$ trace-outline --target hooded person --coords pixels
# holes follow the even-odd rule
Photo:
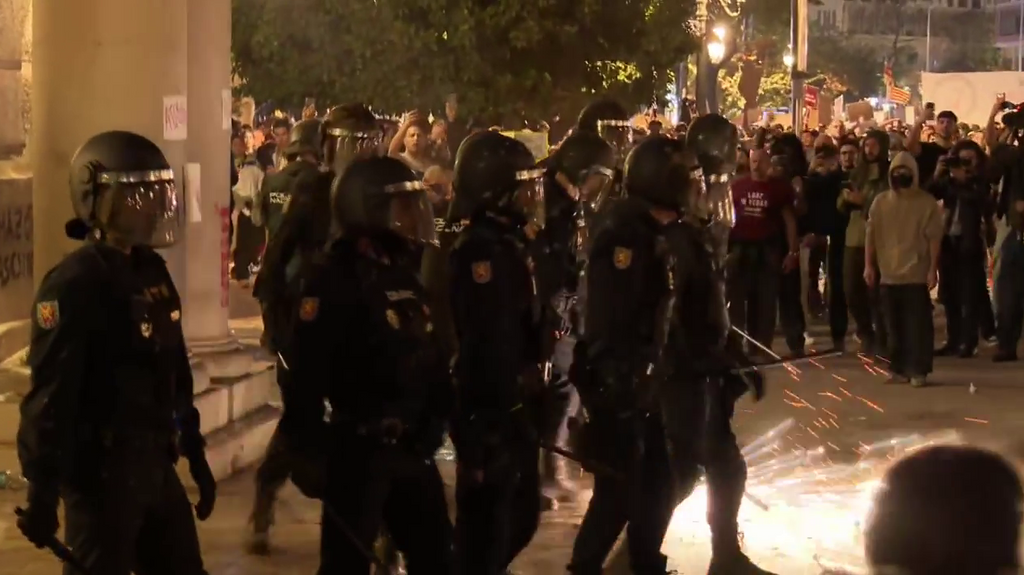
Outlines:
[[[865,237],[868,213],[875,198],[882,192],[889,189],[888,177],[889,161],[889,139],[886,131],[870,130],[861,144],[859,161],[850,174],[848,187],[842,191],[837,202],[838,210],[849,217],[845,235],[843,281],[848,307],[856,325],[856,333],[861,343],[861,351],[865,353],[880,353],[887,348],[887,330],[877,302],[877,293],[873,293],[864,282],[865,254]]]
[[[869,264],[865,267],[864,280],[870,286],[879,286],[880,300],[890,333],[888,353],[891,375],[888,383],[910,383],[916,387],[925,386],[928,373],[932,372],[934,331],[930,292],[937,284],[937,273],[943,230],[942,211],[931,194],[920,188],[917,162],[908,152],[900,152],[889,167],[890,189],[879,195],[871,205],[866,232],[865,256]]]

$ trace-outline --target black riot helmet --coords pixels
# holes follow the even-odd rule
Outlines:
[[[70,167],[70,192],[76,218],[66,224],[66,233],[73,239],[84,240],[89,234],[124,248],[144,245],[156,248],[168,247],[176,243],[181,214],[173,172],[160,148],[154,143],[141,135],[124,131],[107,131],[92,137],[75,152]]]
[[[577,132],[588,132],[597,134],[610,144],[619,155],[619,161],[623,157],[629,143],[630,127],[629,114],[621,104],[614,100],[606,98],[591,103],[582,110],[577,120]]]
[[[322,120],[314,118],[300,121],[291,128],[289,145],[284,149],[286,160],[293,161],[304,154],[311,154],[315,156],[318,162],[321,160],[323,151],[323,124]]]
[[[355,158],[335,181],[332,193],[332,210],[336,226],[342,230],[358,230],[370,233],[392,233],[412,242],[422,244],[435,244],[433,212],[427,193],[428,188],[405,163],[398,159],[382,156],[373,156],[365,158]]]
[[[341,173],[348,164],[355,159],[377,155],[383,138],[383,133],[377,118],[369,108],[361,104],[347,104],[330,109],[322,123],[323,143],[323,163],[337,173]]]
[[[515,218],[520,225],[531,225],[537,228],[544,226],[542,179],[543,171],[537,168],[535,158],[524,143],[497,132],[487,131],[472,135],[463,142],[457,153],[454,171],[454,199],[449,214],[449,222],[459,221],[481,212],[492,212],[497,215]]]
[[[737,153],[740,142],[739,132],[735,125],[722,116],[714,113],[697,117],[690,125],[686,137],[687,148],[697,156],[706,177],[712,179],[716,176],[730,176],[735,173],[737,165]]]
[[[623,181],[626,196],[643,200],[655,207],[674,210],[681,214],[696,212],[700,218],[699,206],[706,194],[702,171],[695,157],[686,150],[683,142],[663,136],[654,136],[643,139],[630,153],[625,162]]]
[[[565,175],[580,192],[580,199],[591,211],[597,211],[608,197],[614,182],[616,151],[603,139],[593,132],[576,132],[564,140],[552,158],[552,166]]]

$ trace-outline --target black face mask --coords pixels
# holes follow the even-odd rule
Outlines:
[[[913,184],[913,177],[911,174],[901,173],[891,175],[891,182],[894,188],[899,189],[905,189],[910,188]]]

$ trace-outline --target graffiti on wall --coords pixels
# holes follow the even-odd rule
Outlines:
[[[30,203],[5,205],[0,204],[0,290],[4,289],[13,283],[26,279],[31,280],[33,265],[33,253],[32,240],[33,234],[32,207]]]

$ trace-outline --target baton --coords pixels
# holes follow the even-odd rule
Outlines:
[[[53,536],[43,546],[62,562],[65,563],[83,575],[93,575],[91,571],[77,558],[69,547],[55,536]],[[18,506],[15,510],[15,515],[20,518],[25,517],[26,511]]]
[[[540,448],[560,456],[576,463],[587,469],[591,470],[597,474],[611,477],[622,480],[626,479],[625,475],[619,471],[609,466],[602,463],[583,459],[583,458],[568,450],[545,441],[537,441]]]
[[[767,368],[772,368],[797,363],[810,362],[814,360],[833,357],[843,356],[843,352],[834,350],[787,358],[778,357],[778,360],[735,369],[729,372],[735,374],[740,374]]]
[[[383,569],[387,567],[381,559],[364,544],[346,522],[341,518],[330,504],[326,500],[322,500],[323,508],[326,514],[342,532],[352,545],[354,545],[361,554],[376,568]]]

